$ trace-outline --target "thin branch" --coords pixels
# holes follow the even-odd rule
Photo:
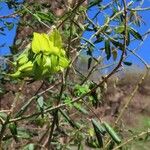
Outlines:
[[[121,110],[121,111],[115,122],[115,125],[117,125],[117,124],[120,120],[125,112],[125,110],[126,110],[133,99],[133,98],[135,95],[138,89],[143,82],[146,77],[148,74],[149,70],[147,70],[145,74],[142,76],[140,80],[135,87],[132,93],[131,93],[129,98],[128,99],[128,100],[124,106]]]
[[[118,64],[118,69],[121,64],[124,58],[124,55],[126,51],[127,45],[127,35],[128,37],[127,32],[127,27],[128,23],[127,16],[127,7],[126,0],[121,0],[123,1],[124,9],[123,8],[124,12],[124,32],[125,30],[124,35],[124,40],[123,47],[123,51],[121,55],[120,62]],[[110,142],[109,137],[106,141],[105,149],[106,147],[107,149],[107,145],[108,146]]]
[[[39,96],[40,96],[54,88],[56,86],[60,84],[60,81],[57,82],[57,83],[43,91],[39,93],[36,92],[36,95],[35,95],[28,100],[27,101],[24,105],[24,106],[21,107],[20,110],[16,115],[16,117],[19,117],[21,113],[22,115],[24,112],[34,99],[38,97]],[[43,84],[43,83],[42,82],[42,84]]]
[[[0,16],[0,20],[1,19],[14,18],[15,18],[19,16],[18,13],[19,12],[17,12],[4,16]]]
[[[147,8],[138,8],[132,9],[128,8],[129,11],[145,11],[150,10],[150,7],[145,7]]]
[[[42,24],[49,29],[51,29],[51,27],[44,22],[35,14],[31,12],[28,8],[23,5],[23,8],[33,16]]]
[[[9,121],[12,115],[13,115],[14,109],[18,100],[19,100],[20,95],[24,85],[24,81],[22,81],[22,83],[20,87],[20,91],[17,93],[16,94],[15,98],[11,106],[10,111],[9,111],[5,121],[3,122],[0,132],[0,150],[2,149],[2,140],[4,135],[7,128],[7,126],[9,123]]]
[[[143,132],[132,137],[128,139],[123,143],[114,148],[113,150],[116,150],[120,148],[134,140],[143,136],[147,134],[148,136],[150,134],[150,130],[148,128],[148,131]]]
[[[140,56],[134,51],[128,49],[128,51],[135,55],[146,67],[148,70],[149,68],[149,66],[147,62]]]
[[[65,19],[56,27],[59,28],[65,23],[63,22],[66,22],[70,17],[71,19],[71,17],[76,11],[86,0],[82,0],[78,2],[78,3],[72,10],[66,18],[65,16]]]
[[[58,109],[54,111],[53,116],[53,122],[52,123],[50,132],[47,145],[48,145],[48,149],[52,148],[51,147],[51,143],[54,130],[56,124],[57,126],[58,124]],[[61,100],[64,89],[65,85],[64,87],[64,74],[62,73],[61,87],[58,99],[56,105],[60,105],[59,104]]]

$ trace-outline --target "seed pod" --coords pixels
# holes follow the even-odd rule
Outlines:
[[[97,120],[92,119],[92,122],[96,136],[99,144],[100,148],[103,147],[103,139],[102,135],[106,134],[105,133],[105,129],[98,123],[100,122],[95,121]]]
[[[111,126],[105,122],[103,124],[107,132],[111,137],[114,141],[115,142],[118,144],[119,144],[121,143],[121,139],[120,138]]]
[[[98,122],[94,119],[91,120],[94,127],[97,128],[98,131],[103,135],[105,135],[106,131],[104,127]]]

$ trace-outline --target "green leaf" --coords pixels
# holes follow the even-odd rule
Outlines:
[[[61,50],[62,42],[60,38],[61,38],[60,35],[57,34],[58,32],[55,33],[54,30],[50,36],[47,36],[49,35],[43,33],[41,34],[34,32],[32,43],[32,51],[36,54],[40,53],[41,51],[43,54],[50,55],[48,54],[53,54],[59,56],[61,54]]]
[[[39,66],[36,61],[35,61],[33,65],[33,71],[34,77],[35,79],[39,79],[42,78],[42,73],[45,68],[42,67],[44,66]]]
[[[15,141],[18,141],[17,134],[18,134],[17,129],[17,127],[15,123],[10,123],[9,126],[10,131]]]
[[[51,32],[49,36],[49,40],[54,44],[54,47],[58,47],[56,48],[60,49],[62,48],[62,39],[60,34],[58,30],[54,29],[55,30]]]
[[[28,62],[24,64],[18,68],[18,71],[26,73],[24,72],[32,72],[33,64],[31,61],[28,61]]]
[[[107,56],[107,60],[109,60],[111,56],[111,53],[110,44],[109,40],[106,40],[105,43],[105,52]]]
[[[103,123],[103,124],[107,132],[111,137],[114,141],[115,142],[118,144],[122,143],[121,142],[121,139],[120,138],[114,130],[108,123],[104,122]]]
[[[78,103],[74,103],[74,107],[79,111],[84,114],[87,115],[89,114],[87,110],[79,104]]]
[[[98,5],[103,1],[101,0],[92,0],[89,4],[88,9],[96,5]]]
[[[123,61],[124,65],[131,66],[133,64],[130,62],[124,62]]]
[[[122,49],[123,46],[122,43],[121,43],[118,41],[112,38],[109,38],[109,39],[112,43],[113,45],[121,49]]]
[[[64,57],[60,57],[59,60],[59,65],[64,68],[66,68],[69,64],[69,60],[68,59]]]
[[[43,108],[41,108],[41,110],[42,114],[39,116],[35,118],[33,118],[33,122],[38,126],[43,127],[46,122],[47,124],[47,118],[48,117],[44,116],[43,112]]]
[[[103,140],[102,136],[94,126],[94,129],[98,142],[100,148],[104,147],[103,146]]]
[[[21,76],[21,72],[20,71],[16,71],[15,73],[9,75],[13,78],[19,78]]]
[[[92,57],[92,49],[88,47],[87,54],[88,55]]]
[[[114,62],[115,61],[116,61],[118,55],[117,50],[113,49],[112,52]]]
[[[38,11],[37,10],[36,14],[41,20],[46,21],[50,23],[53,23],[54,21],[54,15],[50,12],[47,13]]]
[[[17,45],[21,44],[22,40],[23,39],[18,39],[15,41],[15,45]]]
[[[124,26],[122,25],[117,27],[116,26],[115,31],[117,33],[123,33],[124,31]]]
[[[132,27],[128,27],[129,32],[134,38],[138,40],[142,40],[143,42],[143,39],[141,35],[134,29]]]
[[[94,29],[90,27],[88,27],[87,26],[86,31],[93,31]]]
[[[47,55],[49,56],[45,55],[43,55],[44,63],[45,61],[44,66],[46,68],[51,68],[52,67],[52,63],[51,56]]]
[[[79,22],[78,24],[81,30],[84,31],[85,31],[85,29],[84,25]]]
[[[77,96],[81,96],[81,95],[86,93],[89,92],[89,86],[87,85],[82,85],[82,86],[77,84],[76,86],[75,84],[75,95]]]
[[[22,53],[17,59],[18,60],[16,60],[18,65],[20,66],[26,64],[28,61],[28,55],[26,53]]]
[[[88,70],[91,66],[92,60],[91,56],[88,60]]]
[[[64,103],[71,108],[72,108],[73,104],[72,103],[72,99],[69,97],[65,97]]]
[[[93,149],[94,148],[99,148],[99,145],[94,137],[88,137],[86,141],[86,145],[89,147]]]
[[[7,118],[7,114],[3,112],[0,112],[0,118],[2,118],[2,120],[6,120]]]
[[[87,39],[83,37],[80,38],[82,39],[90,45],[90,46],[95,47],[95,46],[92,42]]]
[[[32,133],[28,130],[24,128],[18,128],[17,133],[18,131],[18,136],[16,137],[23,139],[30,139],[32,137]]]
[[[98,37],[94,42],[94,44],[96,44],[101,42],[105,39],[102,37]]]
[[[32,51],[36,54],[40,53],[38,52],[50,53],[51,49],[52,47],[53,49],[53,43],[49,41],[49,39],[48,35],[43,33],[41,34],[34,32],[33,36],[32,45]]]
[[[56,55],[52,55],[50,56],[51,62],[51,68],[54,68],[52,69],[56,68],[57,65],[58,67],[59,63],[59,57],[55,56]]]
[[[10,123],[9,126],[10,132],[11,130],[12,135],[17,135],[17,127],[15,123]]]
[[[110,144],[108,146],[108,150],[110,150],[114,149],[115,143],[114,141],[110,141]]]
[[[43,96],[41,96],[37,99],[38,105],[41,107],[39,108],[43,108],[44,104],[44,100]]]
[[[43,66],[43,55],[44,54],[40,53],[36,55],[35,60],[36,61],[38,66]]]
[[[13,29],[14,25],[14,23],[12,22],[5,22],[4,24],[6,25],[9,31]]]

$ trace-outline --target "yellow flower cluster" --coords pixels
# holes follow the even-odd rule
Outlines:
[[[17,78],[27,77],[31,77],[35,79],[39,79],[47,77],[51,76],[50,75],[59,71],[61,71],[69,65],[69,61],[67,57],[66,56],[65,52],[62,47],[62,39],[60,34],[58,30],[55,29],[50,35],[49,35],[42,33],[43,34],[35,33],[33,35],[33,39],[31,45],[31,50],[22,53],[17,59],[15,63],[17,67],[16,72],[10,76]]]

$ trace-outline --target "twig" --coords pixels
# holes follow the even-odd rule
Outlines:
[[[20,110],[16,115],[16,117],[18,117],[22,114],[24,113],[24,112],[34,99],[37,98],[37,97],[42,95],[52,89],[56,86],[60,84],[60,80],[59,82],[50,87],[45,90],[39,93],[37,91],[36,94],[27,101],[24,105],[24,106],[21,107]],[[40,89],[42,85],[43,87],[43,82],[40,87]]]
[[[52,123],[50,132],[47,145],[48,145],[48,149],[52,148],[51,147],[51,142],[55,126],[56,124],[58,127],[59,122],[58,121],[58,110],[56,110],[53,115],[53,122]],[[69,69],[71,68],[67,68],[65,75],[65,76],[64,78],[64,73],[62,73],[62,83],[59,96],[57,103],[58,106],[61,101],[61,98],[64,90],[66,86],[66,82],[68,74],[69,74]],[[70,34],[68,42],[68,46],[67,55],[69,59],[70,56],[70,47],[71,43],[72,31],[72,21],[71,23],[70,30]]]
[[[53,122],[52,123],[50,132],[48,141],[47,145],[48,143],[48,149],[52,148],[51,147],[51,142],[54,130],[56,124],[57,126],[58,122],[58,109],[56,109],[53,114]],[[59,105],[59,104],[61,100],[62,95],[64,90],[64,75],[62,72],[62,79],[61,84],[62,82],[61,87],[58,100],[57,99],[57,104],[55,105]]]
[[[145,7],[147,8],[140,8],[130,9],[128,8],[129,11],[143,11],[150,10],[150,7]]]
[[[72,10],[69,14],[57,27],[58,28],[60,28],[64,23],[66,21],[72,16],[72,13],[73,15],[76,11],[86,0],[82,0],[78,2],[78,3]]]
[[[148,70],[149,68],[149,66],[145,60],[134,51],[128,49],[128,51],[129,51],[133,54],[145,65]]]
[[[15,107],[17,102],[19,99],[19,97],[24,85],[24,80],[21,85],[19,93],[16,93],[16,95],[14,100],[11,106],[10,111],[9,111],[5,121],[3,122],[1,123],[3,123],[0,131],[0,150],[2,149],[2,141],[5,131],[7,127],[7,125],[9,122],[9,120],[13,114],[14,110]]]
[[[147,75],[149,71],[148,69],[146,72],[147,73],[145,73],[137,84],[133,91],[130,95],[130,96],[128,100],[124,106],[121,110],[121,111],[115,122],[115,124],[116,126],[118,122],[119,122],[125,111],[128,107],[136,93],[139,87],[143,82]]]
[[[127,7],[126,0],[121,0],[123,1],[124,9],[124,39],[123,50],[120,61],[120,66],[123,60],[124,56],[124,55],[126,51],[127,45],[127,35],[128,37],[127,32],[127,27],[128,23],[127,16]],[[105,149],[106,147],[107,149],[107,147],[111,141],[110,142],[109,137],[106,141]]]
[[[32,13],[28,8],[23,5],[23,8],[32,15],[42,24],[49,29],[51,29],[51,27],[41,20],[37,15]]]
[[[129,143],[134,140],[143,136],[147,134],[150,134],[150,130],[148,128],[148,131],[144,132],[141,133],[134,136],[127,140],[123,143],[114,148],[113,150],[116,150]]]
[[[13,18],[17,17],[17,16],[19,12],[17,12],[4,16],[0,16],[0,20],[1,19]]]
[[[21,107],[20,111],[16,114],[16,118],[18,116],[24,115],[23,114],[31,103],[33,99],[32,99],[28,101],[25,105]],[[34,96],[37,96],[38,93],[43,86],[44,85],[44,81],[42,81],[42,83],[35,93]]]
[[[83,98],[82,100],[83,102],[86,106],[92,113],[100,122],[102,122],[101,119],[94,111],[86,102]]]

